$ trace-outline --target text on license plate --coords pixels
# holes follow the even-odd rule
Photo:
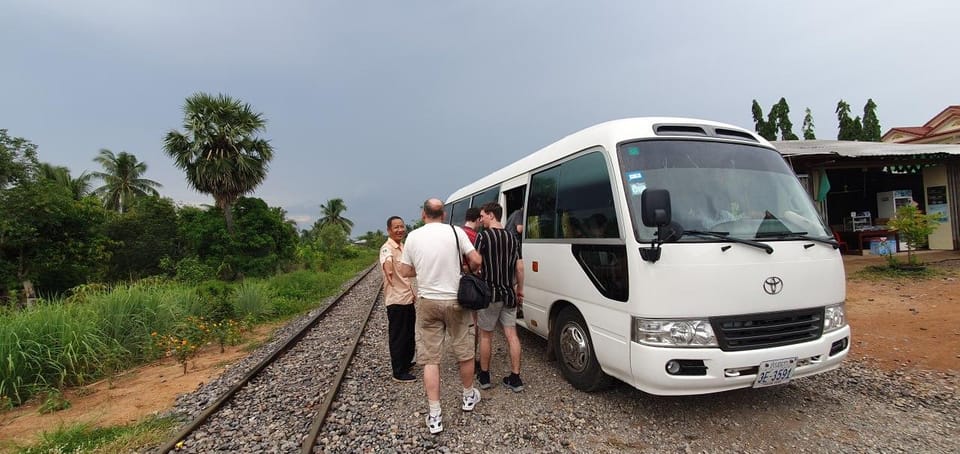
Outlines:
[[[764,361],[760,363],[755,381],[752,387],[756,388],[782,384],[788,383],[795,368],[797,363],[797,358],[788,358]]]

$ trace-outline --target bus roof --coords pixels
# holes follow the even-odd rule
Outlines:
[[[607,147],[627,140],[657,137],[698,137],[728,140],[738,140],[773,147],[767,141],[753,132],[736,126],[713,121],[689,118],[667,117],[644,117],[613,120],[598,124],[573,133],[453,192],[444,203],[451,203],[525,173],[548,164],[585,149],[600,145]],[[706,134],[701,134],[688,130],[684,133],[682,127],[701,127]],[[671,126],[681,127],[665,133],[662,128]]]

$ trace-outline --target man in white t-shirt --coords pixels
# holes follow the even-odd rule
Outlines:
[[[400,275],[406,277],[417,277],[418,307],[416,311],[417,325],[417,362],[424,365],[423,378],[429,405],[429,413],[425,421],[431,434],[443,431],[440,401],[440,381],[439,364],[446,340],[459,364],[459,371],[463,389],[462,410],[471,412],[480,398],[479,390],[473,387],[474,367],[474,332],[472,311],[462,308],[456,300],[461,271],[461,257],[465,258],[464,263],[473,271],[479,270],[481,258],[462,229],[444,223],[443,203],[438,199],[428,199],[424,204],[422,212],[424,226],[409,232],[398,269]]]

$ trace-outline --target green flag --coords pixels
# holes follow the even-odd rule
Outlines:
[[[820,170],[819,186],[815,201],[825,201],[827,194],[831,188],[830,183],[825,170]]]

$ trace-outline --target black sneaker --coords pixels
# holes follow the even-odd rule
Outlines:
[[[412,382],[416,380],[416,377],[408,372],[406,373],[399,374],[393,376],[393,380],[399,382],[407,383],[408,382]]]
[[[504,385],[509,388],[514,392],[520,392],[524,390],[524,386],[519,374],[511,374],[511,375],[504,377],[503,380]]]
[[[481,371],[477,375],[478,380],[480,389],[488,389],[492,387],[491,381],[490,380],[490,376],[488,371]]]

